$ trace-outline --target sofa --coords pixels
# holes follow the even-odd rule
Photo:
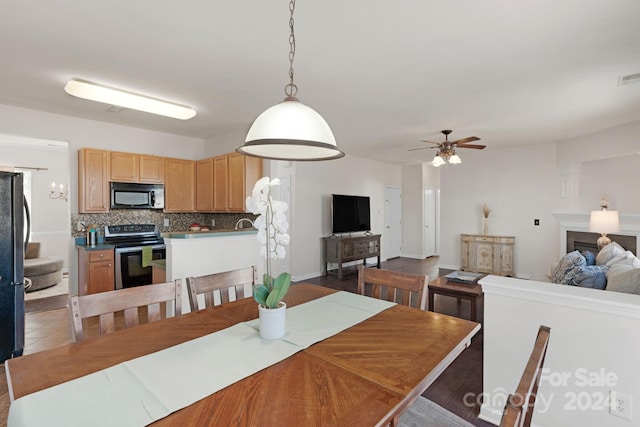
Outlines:
[[[558,284],[585,287],[627,293],[640,294],[640,259],[630,251],[626,250],[615,241],[603,248],[596,254],[586,251],[574,251],[567,254],[552,268],[551,281]]]
[[[61,281],[63,276],[62,271],[64,262],[62,258],[56,257],[40,257],[40,242],[29,242],[25,254],[24,266],[25,286],[25,292],[31,292],[47,288],[55,285]]]

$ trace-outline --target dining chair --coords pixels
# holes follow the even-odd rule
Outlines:
[[[198,301],[198,295],[203,295],[205,304],[202,308],[206,308],[236,300],[252,296],[252,290],[245,292],[245,285],[250,285],[252,289],[257,283],[257,265],[245,268],[229,271],[194,277],[189,277],[186,279],[191,311],[196,311],[200,309]],[[214,293],[219,293],[219,304],[214,297]]]
[[[530,427],[539,383],[544,363],[550,335],[550,328],[546,326],[540,326],[534,346],[515,393],[509,395],[505,407],[501,420],[500,427]]]
[[[420,275],[374,268],[366,268],[362,265],[358,265],[358,293],[380,299],[384,299],[404,305],[425,310],[427,293],[425,291],[428,281],[428,275]]]
[[[146,308],[146,318],[148,323],[162,319],[161,303],[174,302],[174,312],[176,316],[182,313],[181,307],[182,297],[181,293],[182,281],[178,279],[172,282],[148,285],[78,296],[69,297],[68,309],[76,342],[84,340],[83,320],[99,316],[100,336],[116,331],[116,313],[123,312],[124,318],[124,328],[138,326],[140,322],[139,309]]]

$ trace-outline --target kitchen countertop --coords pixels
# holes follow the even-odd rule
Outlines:
[[[174,232],[162,233],[162,237],[165,238],[185,239],[202,238],[217,237],[237,235],[250,234],[256,234],[258,229],[252,228],[245,228],[243,229],[216,229],[204,231],[192,231]]]

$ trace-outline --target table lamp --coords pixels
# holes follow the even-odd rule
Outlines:
[[[619,221],[619,216],[617,211],[611,211],[604,209],[600,211],[591,211],[589,229],[590,232],[596,232],[602,234],[597,240],[597,246],[600,251],[605,246],[611,243],[611,239],[607,237],[607,233],[612,233],[619,232],[620,228]]]

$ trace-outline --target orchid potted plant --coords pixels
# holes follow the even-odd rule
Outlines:
[[[284,310],[287,306],[282,300],[290,287],[291,275],[286,272],[282,273],[276,278],[272,277],[271,259],[283,259],[285,255],[285,246],[289,244],[288,223],[285,213],[289,206],[281,201],[274,200],[271,194],[271,188],[280,184],[280,180],[276,178],[263,177],[255,183],[251,196],[246,199],[246,205],[247,209],[258,216],[254,222],[254,227],[258,230],[257,238],[262,245],[260,254],[266,258],[266,271],[263,277],[263,282],[254,288],[254,299],[258,303],[261,322],[260,336],[271,339],[280,338],[284,335]],[[277,309],[282,310],[282,323],[278,330],[266,337],[267,331],[263,332],[264,326],[264,316],[269,315],[263,311],[272,311]]]

